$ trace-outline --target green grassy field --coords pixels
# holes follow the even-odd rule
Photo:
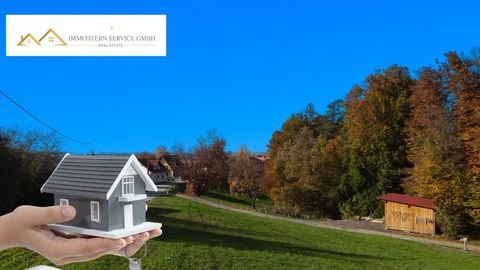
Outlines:
[[[450,249],[376,236],[342,232],[286,222],[253,217],[206,206],[175,197],[162,197],[151,201],[148,213],[150,220],[163,222],[164,235],[149,242],[149,255],[143,261],[143,269],[480,269],[480,256]],[[23,269],[35,265],[49,263],[36,254],[23,249],[12,249],[0,253],[0,269]],[[107,256],[95,261],[64,266],[63,269],[128,269],[126,258]]]
[[[229,206],[238,208],[252,210],[251,201],[247,198],[239,196],[234,196],[229,194],[216,191],[209,191],[204,194],[200,197],[203,199],[218,203]],[[266,209],[269,209],[273,207],[273,202],[267,197],[261,197],[256,202],[256,208],[258,211],[262,211]]]

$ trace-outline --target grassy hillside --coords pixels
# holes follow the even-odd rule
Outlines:
[[[180,198],[168,197],[151,200],[148,219],[163,222],[164,233],[162,237],[149,242],[149,255],[143,262],[144,269],[480,269],[480,256],[464,253],[460,251],[382,237],[334,231],[281,221],[263,219],[226,211],[198,204]],[[48,263],[36,254],[23,249],[14,249],[0,253],[0,269],[24,269],[29,266]],[[113,256],[107,256],[95,261],[64,266],[64,269],[127,269],[127,259]]]

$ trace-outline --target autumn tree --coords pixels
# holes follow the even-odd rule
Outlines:
[[[465,189],[462,165],[462,151],[460,142],[455,134],[455,129],[452,123],[452,116],[448,109],[450,106],[449,93],[445,88],[444,81],[440,72],[431,68],[423,68],[419,74],[419,78],[412,90],[412,94],[410,98],[411,110],[411,117],[408,122],[408,158],[413,165],[412,176],[404,185],[407,191],[423,197],[433,199],[438,205],[437,220],[443,232],[450,236],[455,236],[461,229],[464,215],[463,202]]]
[[[413,81],[410,76],[407,68],[394,65],[383,71],[379,71],[367,77],[365,89],[356,86],[347,96],[344,123],[347,172],[342,178],[343,201],[342,210],[345,216],[354,214],[361,215],[382,215],[382,204],[375,199],[378,195],[389,192],[401,192],[402,168],[407,167],[406,148],[406,124],[410,111],[409,103],[410,91]]]
[[[453,104],[452,109],[455,120],[454,124],[457,130],[457,136],[461,140],[465,157],[465,171],[468,187],[469,185],[466,206],[470,215],[476,223],[480,223],[480,67],[477,60],[459,56],[456,52],[451,52],[446,54],[447,61],[442,66],[442,70],[447,82],[447,86],[452,96]]]
[[[269,167],[265,168],[267,177],[271,177],[272,182],[271,185],[270,195],[278,207],[284,208],[286,200],[289,205],[294,205],[289,203],[293,201],[285,197],[286,193],[285,192],[290,188],[290,184],[297,180],[293,179],[289,179],[285,173],[285,167],[288,166],[288,153],[293,142],[304,127],[313,126],[319,115],[315,110],[313,104],[308,104],[302,112],[291,115],[283,124],[280,130],[274,132],[269,143],[269,155],[271,159],[271,163]]]
[[[284,212],[294,215],[308,215],[338,217],[337,202],[337,188],[342,166],[340,139],[337,134],[343,118],[343,106],[337,101],[330,106],[325,115],[318,114],[314,109],[313,105],[309,104],[304,111],[292,115],[284,124],[281,130],[274,133],[270,142],[269,149],[271,160],[271,171],[267,169],[266,177],[273,177],[270,194],[277,208]],[[328,169],[326,163],[333,167]]]
[[[160,159],[162,157],[166,155],[169,155],[169,153],[167,149],[168,148],[162,145],[161,145],[157,147],[155,153],[155,157],[156,159]]]
[[[311,151],[315,143],[315,139],[313,135],[313,131],[305,125],[296,136],[292,140],[285,143],[280,150],[275,160],[275,167],[282,170],[278,172],[282,177],[277,179],[277,182],[272,194],[272,198],[278,207],[287,212],[294,215],[298,215],[303,212],[308,212],[315,211],[312,201],[309,206],[306,202],[311,200],[316,195],[313,186],[307,184],[314,180],[313,179],[311,164]]]
[[[145,159],[149,160],[157,158],[156,157],[154,153],[143,151],[145,152],[140,152],[135,154],[135,156],[139,159]]]
[[[241,146],[235,156],[231,158],[230,165],[229,178],[228,180],[230,192],[232,194],[239,194],[247,197],[250,199],[253,210],[256,208],[256,202],[259,196],[262,194],[260,186],[260,183],[263,176],[263,171],[259,170],[255,167],[255,162],[253,162],[249,152],[246,146]]]
[[[182,172],[184,177],[188,180],[195,194],[200,196],[207,190],[216,188],[227,189],[228,185],[227,176],[228,178],[228,156],[225,150],[226,141],[214,131],[209,131],[206,137],[199,138],[195,147],[192,153],[179,150],[177,154],[180,159],[183,166]]]
[[[272,159],[268,158],[270,159],[265,160],[264,165],[264,169],[263,176],[260,181],[260,189],[263,194],[271,198],[271,194],[275,181],[275,176],[273,168],[273,163]]]

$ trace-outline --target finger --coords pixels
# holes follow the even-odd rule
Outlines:
[[[101,251],[94,254],[83,256],[75,256],[63,258],[57,261],[54,261],[55,264],[59,266],[61,266],[72,263],[78,262],[82,262],[94,260],[110,253],[113,250],[103,250],[105,251]]]
[[[75,208],[71,206],[62,205],[62,206],[39,207],[29,206],[21,206],[14,210],[14,214],[16,221],[20,224],[24,224],[32,226],[44,225],[54,223],[60,223],[68,221],[74,218],[76,214]]]
[[[151,239],[162,235],[162,230],[160,229],[155,229],[153,230],[152,230],[148,232],[149,234],[149,239]]]
[[[149,234],[145,232],[140,234],[139,234],[137,239],[132,243],[119,250],[111,250],[110,254],[123,257],[127,256],[129,257],[134,255],[144,244],[148,239],[149,238]],[[128,254],[125,253],[129,252],[128,253]]]
[[[67,239],[59,237],[56,239],[56,243],[48,243],[48,245],[52,246],[52,250],[50,252],[53,256],[61,259],[69,257],[80,256],[90,256],[96,254],[100,252],[107,251],[115,249],[120,249],[126,246],[127,242],[123,239],[92,238],[88,239],[84,238]],[[59,256],[56,254],[62,254]]]
[[[123,249],[125,249],[125,253],[124,255],[128,257],[132,256],[137,253],[137,252],[145,243],[148,239],[149,237],[149,233],[145,232],[140,234],[139,235],[139,236],[132,244],[128,245]]]
[[[134,234],[136,235],[132,235],[128,237],[124,238],[127,242],[127,238],[130,238],[132,241],[131,242],[135,241],[140,235],[141,234]]]
[[[110,254],[116,255],[119,256],[123,256],[121,257],[128,255],[128,256],[132,256],[150,239],[160,236],[163,232],[159,229],[155,229],[141,234],[139,234],[139,239],[136,240],[133,245],[128,245],[123,249],[110,252]],[[127,255],[125,250],[127,250],[128,254]]]

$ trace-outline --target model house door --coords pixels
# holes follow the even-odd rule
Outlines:
[[[125,204],[124,207],[124,228],[129,228],[133,227],[133,208],[132,204]]]

